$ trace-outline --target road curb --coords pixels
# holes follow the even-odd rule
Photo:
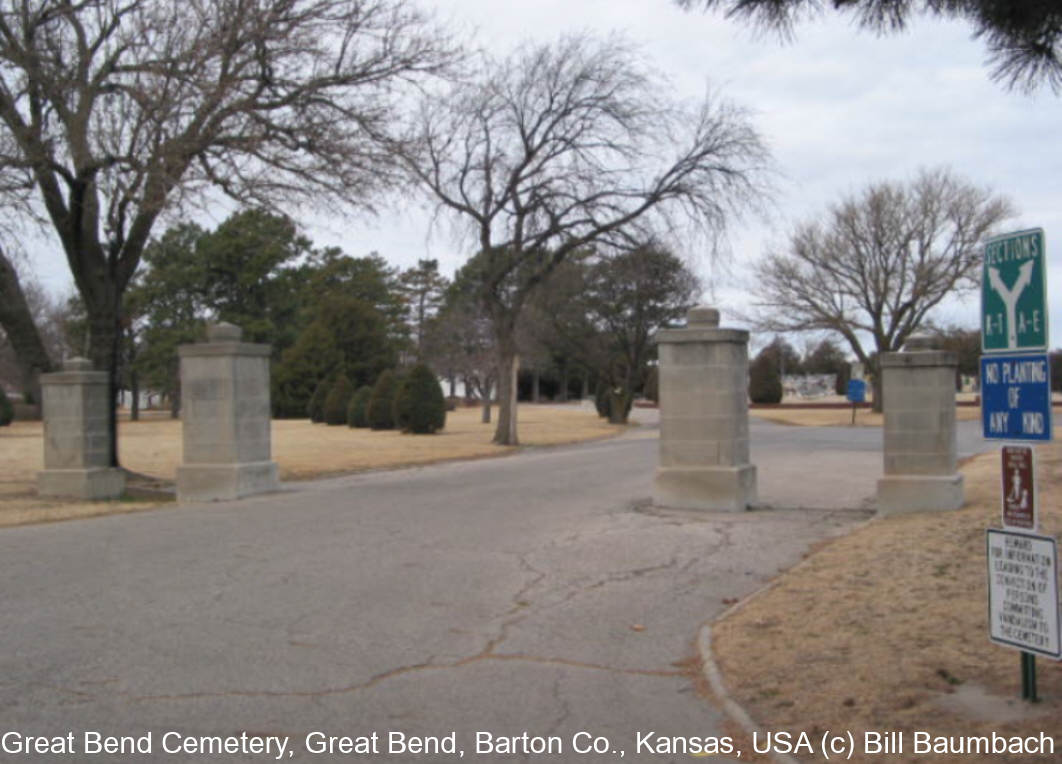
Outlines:
[[[751,736],[755,732],[759,731],[759,727],[744,708],[730,696],[713,656],[711,646],[711,625],[705,623],[702,627],[698,636],[698,647],[703,673],[713,692],[721,703],[726,714],[747,734]],[[776,764],[802,764],[798,760],[787,754],[772,752],[771,757]]]
[[[720,623],[738,612],[755,599],[775,588],[784,575],[797,570],[810,563],[815,555],[810,555],[774,578],[761,588],[729,607],[713,620],[702,625],[697,638],[697,648],[701,662],[703,675],[728,716],[749,736],[761,729],[745,709],[733,699],[728,691],[712,651],[712,625]],[[771,752],[771,759],[777,764],[803,764],[799,760],[788,754]],[[876,513],[865,521],[857,524],[841,535],[846,536],[879,520],[881,516]]]

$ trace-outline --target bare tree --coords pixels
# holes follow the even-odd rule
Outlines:
[[[395,85],[445,65],[453,55],[420,15],[400,0],[0,0],[0,130],[14,148],[2,157],[2,171],[30,171],[39,202],[64,251],[88,315],[91,359],[98,368],[110,369],[116,385],[123,297],[159,214],[176,203],[203,200],[211,187],[244,202],[270,205],[326,193],[366,205],[393,175],[384,137],[394,116]]]
[[[791,36],[793,28],[800,19],[821,14],[825,6],[832,5],[836,11],[851,13],[861,27],[880,33],[902,31],[914,14],[964,19],[974,27],[974,36],[986,40],[993,78],[1009,87],[1030,91],[1043,82],[1057,93],[1062,89],[1062,6],[1054,0],[674,0],[682,7],[724,8],[728,16],[745,16],[762,27],[779,31],[785,37]]]
[[[796,226],[785,251],[768,254],[754,268],[756,322],[761,329],[772,331],[830,330],[842,335],[860,361],[873,370],[876,358],[864,343],[868,336],[874,353],[897,351],[944,298],[976,287],[981,259],[980,242],[1014,212],[1009,201],[941,169],[921,171],[910,183],[882,182],[871,185],[829,209],[823,224],[813,221]],[[881,408],[880,374],[874,373],[876,410]]]
[[[741,111],[726,103],[708,98],[692,113],[666,98],[667,89],[631,47],[620,40],[574,36],[549,44],[522,47],[505,60],[484,60],[478,76],[425,103],[413,145],[423,150],[407,157],[410,169],[429,191],[441,209],[465,226],[477,244],[482,265],[478,272],[479,295],[494,331],[499,372],[499,414],[494,443],[516,444],[517,321],[530,294],[555,267],[580,248],[599,241],[638,238],[655,225],[675,223],[678,216],[715,235],[721,232],[729,218],[760,198],[767,151]]]

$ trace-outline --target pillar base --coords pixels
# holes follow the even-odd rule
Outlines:
[[[203,502],[229,500],[278,490],[277,465],[273,461],[230,464],[202,464],[182,465],[177,468],[176,481],[178,502]]]
[[[932,476],[916,475],[890,475],[879,480],[877,487],[877,507],[879,514],[886,515],[899,514],[911,512],[955,510],[961,508],[964,502],[964,483],[962,474]]]
[[[47,469],[37,474],[38,494],[43,497],[56,498],[73,498],[91,501],[115,499],[121,496],[125,487],[125,473],[119,468],[80,468],[78,469]]]
[[[743,512],[757,499],[756,476],[756,466],[749,464],[732,467],[671,467],[658,469],[654,480],[653,503],[657,506],[693,510]]]

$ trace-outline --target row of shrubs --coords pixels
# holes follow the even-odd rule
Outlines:
[[[442,390],[433,372],[425,365],[419,364],[400,377],[396,371],[384,371],[371,387],[367,385],[355,390],[346,375],[341,373],[321,381],[315,390],[307,407],[312,422],[385,430],[396,429],[415,434],[431,434],[445,427],[446,405]]]

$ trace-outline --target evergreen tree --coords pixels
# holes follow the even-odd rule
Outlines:
[[[446,405],[442,390],[435,375],[428,366],[419,363],[408,374],[397,389],[394,401],[394,423],[405,432],[417,434],[430,434],[444,428],[446,415]]]
[[[325,402],[333,384],[335,376],[333,375],[319,381],[308,403],[307,413],[313,423],[319,423],[324,421],[324,410]]]
[[[369,401],[371,397],[373,388],[368,385],[364,385],[357,390],[351,398],[347,414],[347,422],[350,427],[363,428],[368,427],[367,410]]]
[[[394,429],[394,400],[399,382],[395,372],[391,370],[386,370],[380,375],[375,384],[367,408],[367,418],[369,427],[374,430],[383,430]]]
[[[272,399],[273,415],[279,418],[301,418],[307,415],[309,403],[320,381],[330,376],[333,371],[341,367],[342,355],[338,348],[332,330],[320,322],[314,322],[301,333],[293,346],[284,351],[279,362],[272,368]]]
[[[424,340],[427,322],[437,315],[443,304],[448,283],[447,279],[439,274],[437,259],[420,259],[416,266],[403,271],[399,280],[400,288],[406,302],[407,320],[412,332],[414,343],[418,357],[422,357],[424,349]]]
[[[340,373],[332,385],[324,402],[324,422],[329,425],[341,425],[347,423],[347,412],[354,389],[350,381],[345,374]]]
[[[758,354],[749,367],[749,398],[753,403],[762,404],[776,404],[781,402],[783,395],[782,381],[776,354],[773,345],[766,347]]]

